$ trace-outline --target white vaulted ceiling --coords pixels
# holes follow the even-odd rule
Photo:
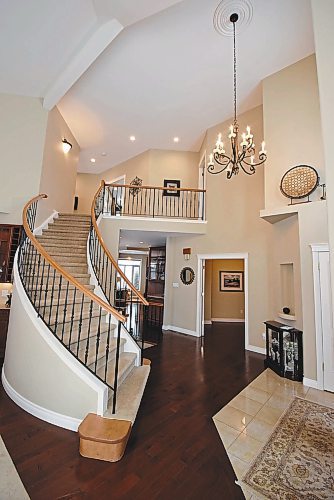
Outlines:
[[[232,39],[217,34],[213,27],[212,17],[219,0],[29,0],[0,0],[0,61],[1,67],[0,92],[21,94],[42,97],[49,106],[67,91],[58,104],[60,111],[82,148],[79,167],[81,172],[100,172],[150,148],[198,151],[207,128],[232,116]],[[253,8],[253,19],[238,37],[239,110],[243,111],[262,103],[261,82],[263,78],[305,57],[314,51],[310,0],[249,0]],[[136,135],[136,142],[129,142],[129,135]],[[174,135],[181,139],[178,144],[173,143]],[[89,162],[91,157],[96,158],[96,163]],[[230,5],[234,0],[226,0]]]

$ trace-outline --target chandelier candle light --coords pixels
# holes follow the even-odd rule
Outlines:
[[[215,147],[209,157],[209,161],[207,169],[210,174],[218,174],[226,170],[227,178],[230,179],[234,175],[239,173],[240,167],[246,174],[251,175],[255,173],[256,167],[264,163],[267,158],[265,147],[265,142],[262,142],[262,147],[257,159],[255,159],[256,153],[253,135],[249,126],[246,127],[246,133],[242,133],[242,140],[239,147],[239,127],[237,119],[237,83],[236,60],[236,23],[238,20],[238,14],[234,13],[230,16],[230,20],[233,25],[233,31],[234,81],[234,123],[229,126],[230,132],[228,136],[231,146],[231,152],[230,156],[226,154],[222,140],[222,134],[219,133]],[[223,167],[219,170],[215,170],[215,163]]]

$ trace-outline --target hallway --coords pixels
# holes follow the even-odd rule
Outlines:
[[[143,355],[152,360],[152,369],[135,425],[132,431],[125,456],[120,462],[112,464],[81,458],[78,452],[78,438],[76,434],[45,423],[26,413],[14,404],[1,389],[0,432],[31,499],[136,499],[226,499],[231,500],[243,498],[240,488],[234,484],[235,476],[212,419],[217,412],[263,371],[263,356],[244,350],[243,324],[217,323],[206,328],[202,348],[200,339],[170,332],[164,332],[160,345],[147,349]]]

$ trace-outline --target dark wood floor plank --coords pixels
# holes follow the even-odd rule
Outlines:
[[[1,386],[0,395],[0,432],[32,500],[132,499],[176,499],[236,500],[244,498],[240,489],[235,483],[236,478],[211,417],[263,371],[263,356],[245,351],[243,326],[239,324],[216,324],[206,328],[204,340],[169,332],[164,333],[160,344],[145,351],[145,356],[152,360],[152,369],[135,425],[131,434],[125,455],[120,462],[113,464],[82,458],[78,452],[78,437],[76,433],[61,429],[41,421],[18,408],[7,396]]]

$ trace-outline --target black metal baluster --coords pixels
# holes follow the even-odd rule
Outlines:
[[[65,325],[66,321],[67,307],[68,296],[69,288],[69,281],[67,281],[66,291],[64,305],[63,314],[62,331],[61,338],[62,342],[64,341]]]
[[[61,274],[59,279],[58,286],[58,294],[56,310],[56,314],[54,330],[54,334],[57,335],[58,321],[59,310],[61,297],[61,293],[62,281],[63,277]]]
[[[88,356],[89,352],[90,338],[90,331],[92,319],[93,303],[92,299],[90,302],[89,313],[89,318],[87,332],[87,337],[85,355],[85,365],[87,365]]]
[[[117,340],[116,353],[115,365],[114,378],[114,391],[113,400],[112,413],[114,414],[116,410],[117,395],[118,381],[118,377],[119,357],[120,346],[121,330],[121,323],[119,320],[118,322]]]
[[[96,375],[97,369],[98,357],[100,341],[101,329],[101,319],[102,309],[103,308],[99,307],[99,314],[98,327],[96,341],[95,363],[94,372]]]
[[[51,291],[50,309],[49,314],[48,325],[50,325],[51,316],[52,312],[53,303],[54,293],[54,287],[55,279],[56,269],[54,269],[53,272],[52,286]]]
[[[78,357],[79,350],[80,346],[81,335],[83,319],[83,311],[85,295],[81,292],[82,298],[81,297],[81,302],[80,315],[78,325],[77,347],[77,349],[76,356]]]
[[[46,304],[48,296],[49,289],[49,285],[50,267],[51,267],[49,263],[48,262],[48,267],[45,285],[45,297],[43,313],[43,318],[45,318],[46,308]]]
[[[106,359],[105,362],[105,366],[104,381],[107,382],[107,378],[108,362],[110,345],[110,341],[111,325],[111,316],[109,313],[108,326],[107,338],[105,355]]]
[[[155,191],[156,191],[154,187],[153,189],[153,200],[152,213],[153,219],[155,216],[155,195],[156,195]]]
[[[43,285],[44,276],[45,264],[45,258],[43,258],[43,263],[41,275],[41,280],[39,286],[39,298],[38,311],[40,317],[40,315],[41,301]]]
[[[35,286],[33,303],[36,310],[37,308],[38,317],[39,315],[39,311],[37,307],[36,308],[37,303],[38,287],[39,280],[40,266],[41,260],[41,256],[42,255],[38,254],[37,275],[36,284]]]
[[[73,296],[73,301],[71,314],[70,323],[70,328],[68,345],[69,349],[72,341],[72,336],[74,321],[75,313],[76,307],[75,309],[76,303],[76,295],[77,289],[75,286]]]

